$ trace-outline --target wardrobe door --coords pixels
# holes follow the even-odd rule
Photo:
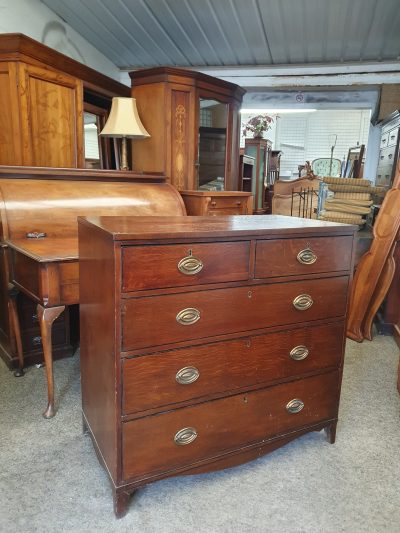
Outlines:
[[[82,106],[83,98],[81,81],[63,73],[25,64],[19,64],[19,90],[23,147],[23,165],[65,167],[84,167],[83,152],[83,117]]]

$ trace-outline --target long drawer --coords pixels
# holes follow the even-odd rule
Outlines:
[[[260,278],[328,272],[349,270],[351,265],[352,249],[352,236],[340,236],[329,238],[306,238],[262,240],[258,241],[256,246],[255,277]]]
[[[232,333],[237,333],[274,326],[301,323],[306,321],[344,316],[346,308],[346,296],[349,277],[344,276],[339,277],[240,287],[157,296],[152,296],[127,299],[123,301],[121,312],[122,332],[122,350],[124,351]]]
[[[274,436],[337,417],[337,406],[339,390],[339,372],[335,372],[292,382],[261,390],[220,399],[202,404],[123,423],[123,475],[125,479],[136,478],[160,471],[165,471],[166,463],[170,470],[235,449],[241,446],[264,441]]]
[[[238,388],[295,376],[326,368],[334,368],[340,365],[342,356],[343,322],[325,325],[305,327],[262,335],[241,338],[230,341],[209,343],[201,346],[187,347],[151,355],[123,360],[123,412],[127,414],[164,406]]]
[[[127,291],[199,284],[246,280],[249,276],[249,255],[250,243],[245,241],[232,242],[202,243],[170,245],[127,247],[123,249],[122,266],[122,291]]]

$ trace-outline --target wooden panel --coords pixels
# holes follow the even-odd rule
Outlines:
[[[127,247],[123,249],[122,272],[122,290],[126,291],[156,288],[243,280],[247,280],[249,276],[249,256],[250,242],[245,242],[200,243],[176,245]],[[199,260],[203,267],[198,273],[188,275],[178,270],[178,265],[185,257]],[[226,258],[221,262],[221,257]]]
[[[38,166],[67,167],[83,167],[83,138],[82,105],[83,99],[81,83],[77,80],[64,74],[27,65],[19,65],[20,81],[21,115],[23,128],[24,144],[27,149],[23,163]]]
[[[95,240],[86,227],[79,224],[80,286],[81,299],[80,312],[80,364],[82,380],[82,403],[83,411],[92,431],[96,434],[97,444],[100,448],[102,456],[107,463],[108,471],[115,483],[118,477],[118,462],[117,458],[119,451],[116,437],[118,396],[115,391],[116,387],[115,382],[117,378],[115,359],[114,315],[114,304],[115,292],[113,267],[114,263],[113,251],[106,242],[100,239]]]
[[[190,100],[191,93],[187,91],[173,90],[171,92],[171,182],[179,189],[183,189],[187,186],[188,176],[193,174],[192,168],[193,160],[191,156],[191,137],[193,133],[192,125],[193,127],[193,118],[191,117]]]
[[[352,244],[353,238],[350,236],[340,236],[342,237],[275,240],[258,240],[256,248],[255,277],[260,278],[288,275],[300,275],[314,273],[330,272],[350,269],[352,254]],[[316,257],[315,263],[310,264],[303,264],[297,258],[298,254],[304,250],[311,250]]]
[[[337,367],[341,365],[344,323],[329,325],[297,328],[293,330],[242,338],[224,342],[211,343],[193,347],[187,347],[123,361],[123,413],[132,413],[198,398],[255,384],[268,382],[331,367]],[[199,371],[199,379],[189,384],[179,384],[176,378],[177,373],[184,367],[193,367]],[[289,354],[297,346],[305,346],[309,354],[302,360],[294,360]]]
[[[123,349],[127,350],[160,345],[175,342],[237,332],[241,332],[284,324],[293,324],[306,321],[326,318],[344,316],[346,308],[346,296],[349,277],[344,276],[335,278],[301,281],[225,289],[131,299],[124,301],[122,309],[123,337]],[[177,314],[187,308],[194,308],[200,312],[200,319],[189,325],[183,325],[177,322]],[[293,304],[294,299],[301,294],[309,294],[314,302],[309,309],[298,311]]]
[[[293,431],[302,427],[335,418],[337,414],[338,386],[338,371],[325,375],[304,379],[251,393],[242,394],[191,407],[180,409],[167,413],[128,422],[123,425],[123,474],[125,479],[138,477],[161,470],[171,469],[210,457],[247,444],[259,442],[289,430]],[[194,428],[199,436],[189,445],[176,445],[173,438],[179,430],[189,427]],[[293,399],[301,399],[304,403],[304,408],[297,414],[287,413],[286,404]]]
[[[142,171],[163,172],[170,178],[170,154],[168,157],[167,143],[168,133],[164,123],[169,109],[168,104],[165,100],[165,89],[163,83],[153,84],[149,87],[140,86],[132,88],[132,95],[136,100],[138,112],[142,122],[147,131],[151,135],[150,139],[140,139],[134,140],[132,145],[133,157],[133,169],[137,171]]]
[[[0,165],[18,165],[22,163],[21,154],[21,148],[20,129],[18,104],[16,95],[17,89],[17,85],[16,68],[15,63],[0,63],[0,92],[1,96],[0,115]]]
[[[6,215],[11,239],[24,238],[27,231],[43,231],[47,233],[47,237],[58,237],[61,247],[66,236],[77,236],[77,217],[94,215],[98,217],[106,215],[181,215],[185,213],[182,199],[176,190],[171,185],[164,183],[157,184],[147,183],[123,183],[111,180],[107,182],[62,180],[28,179],[12,179],[1,178],[0,183],[0,188],[6,207]],[[47,241],[43,240],[43,247]],[[49,249],[50,256],[53,250]]]

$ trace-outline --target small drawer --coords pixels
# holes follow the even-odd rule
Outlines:
[[[124,248],[122,254],[122,291],[128,291],[212,283],[247,280],[249,276],[249,256],[250,244],[247,240],[237,242],[202,243],[175,245],[143,246],[133,246]]]
[[[388,165],[393,165],[393,164],[395,160],[395,155],[396,147],[394,146],[389,146],[386,148],[384,148],[380,150],[378,163],[379,166]]]
[[[218,197],[215,196],[211,197],[208,205],[208,209],[220,209],[239,208],[244,209],[247,203],[247,198],[239,197]]]
[[[384,148],[387,147],[388,143],[388,132],[383,135],[382,135],[380,144],[380,148]]]
[[[310,327],[303,327],[291,330],[237,339],[231,341],[210,343],[199,346],[186,347],[161,353],[123,360],[123,413],[128,414],[204,397],[208,395],[285,378],[297,376],[320,369],[337,367],[341,364],[344,327],[343,322],[334,324]]]
[[[241,215],[245,214],[242,208],[233,207],[231,208],[211,209],[208,209],[208,210],[206,214],[209,216],[228,216],[226,215],[232,216]]]
[[[281,276],[300,275],[308,273],[317,273],[349,270],[351,265],[353,236],[339,236],[326,238],[263,240],[258,241],[256,247],[255,278],[265,278]]]
[[[376,179],[376,186],[383,187],[390,187],[391,183],[391,178],[392,174],[391,169],[389,172],[389,168],[386,172],[382,172],[379,168],[378,173]]]
[[[170,470],[188,465],[203,459],[211,458],[242,446],[259,443],[273,437],[336,418],[339,387],[339,373],[335,372],[283,384],[253,392],[233,396],[124,423],[122,431],[123,461],[123,476],[125,480],[137,478],[165,470],[166,463]]]
[[[22,338],[23,350],[27,352],[34,350],[42,351],[42,339],[39,327],[35,328],[31,328],[22,332],[21,336]],[[67,333],[64,324],[55,325],[52,329],[52,340],[53,348],[56,346],[61,345],[67,342]]]
[[[389,131],[387,135],[388,139],[387,145],[388,147],[393,146],[395,146],[397,143],[399,128],[400,127],[396,127]]]
[[[348,282],[348,276],[339,277],[240,287],[136,298],[124,300],[121,311],[122,333],[122,349],[125,351],[226,334],[230,334],[283,325],[300,323],[313,320],[344,316],[346,308],[346,297]]]

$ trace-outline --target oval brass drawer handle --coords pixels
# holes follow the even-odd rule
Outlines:
[[[199,378],[200,374],[199,370],[195,367],[191,366],[187,367],[185,367],[179,370],[176,375],[176,380],[179,384],[186,385],[193,383]]]
[[[309,248],[308,248],[301,250],[297,255],[297,260],[302,264],[310,265],[316,262],[317,260],[317,255]]]
[[[177,322],[183,325],[190,325],[196,323],[200,318],[200,311],[195,308],[188,308],[181,310],[176,316],[176,318]]]
[[[182,274],[190,276],[194,275],[200,272],[203,268],[203,262],[199,259],[191,255],[190,255],[181,259],[177,265],[178,269]]]
[[[191,443],[196,439],[198,435],[196,429],[192,427],[187,427],[180,430],[175,434],[174,439],[175,444],[180,445],[187,445]]]
[[[304,360],[309,354],[309,351],[307,347],[303,345],[298,345],[291,350],[289,354],[292,359],[296,361]]]
[[[309,309],[313,304],[314,303],[310,295],[306,294],[300,294],[302,295],[298,295],[293,301],[293,304],[296,309],[302,311]]]
[[[302,400],[298,399],[293,399],[287,403],[286,408],[287,411],[292,414],[295,414],[301,411],[304,407],[304,403]]]

